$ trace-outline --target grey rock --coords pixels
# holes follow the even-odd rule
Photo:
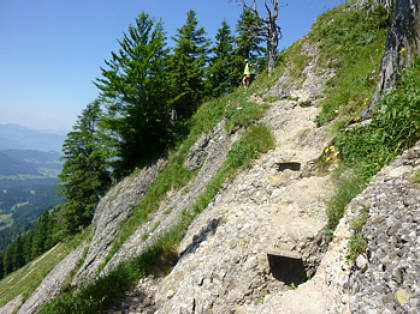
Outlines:
[[[367,266],[368,265],[367,260],[363,254],[360,254],[356,259],[356,265],[359,269],[363,271],[366,270]]]
[[[105,258],[112,247],[112,243],[119,229],[120,223],[127,219],[133,209],[144,195],[166,163],[166,159],[160,159],[151,165],[144,168],[136,174],[128,177],[124,179],[110,190],[100,201],[98,204],[92,221],[94,234],[90,244],[88,253],[83,264],[74,278],[73,284],[78,285],[88,280],[93,279],[96,275],[98,266],[104,262]]]

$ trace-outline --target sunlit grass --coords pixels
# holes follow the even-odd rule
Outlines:
[[[0,306],[2,306],[10,301],[19,295],[22,295],[24,299],[31,295],[34,290],[38,287],[41,282],[51,270],[83,241],[91,235],[91,227],[89,227],[69,241],[64,243],[60,243],[33,261],[16,271],[7,275],[7,276],[0,281]]]

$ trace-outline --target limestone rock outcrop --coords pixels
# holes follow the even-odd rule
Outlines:
[[[196,177],[185,187],[178,191],[173,191],[168,194],[165,201],[162,202],[160,208],[153,214],[148,222],[140,226],[129,239],[125,242],[117,253],[112,258],[101,273],[101,275],[106,274],[121,262],[140,254],[152,244],[160,236],[178,221],[181,213],[184,209],[189,209],[199,197],[203,189],[214,176],[224,161],[231,145],[235,139],[226,133],[225,126],[225,122],[221,121],[207,134],[202,135],[195,145],[190,149],[186,163],[193,168],[201,167]],[[201,155],[199,159],[195,157]]]
[[[127,177],[111,189],[100,201],[96,208],[92,223],[94,235],[89,245],[89,249],[87,255],[83,264],[75,276],[73,282],[75,285],[80,284],[87,280],[92,279],[96,276],[99,265],[104,262],[104,259],[112,248],[112,244],[118,232],[120,223],[126,220],[130,214],[133,208],[137,205],[166,163],[166,159],[159,159],[153,164],[144,168],[136,174],[131,176]]]

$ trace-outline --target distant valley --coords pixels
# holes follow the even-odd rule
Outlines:
[[[57,176],[61,170],[62,164],[60,152],[65,136],[59,132],[34,130],[14,124],[0,124],[0,251],[4,249],[18,233],[27,230],[33,226],[39,216],[46,210],[52,208],[64,200],[58,193],[57,185],[58,181]]]
[[[16,150],[0,150],[0,179],[17,176],[17,178],[34,177],[56,177],[60,171],[61,168],[60,153],[54,151],[48,152],[44,152],[32,150]]]

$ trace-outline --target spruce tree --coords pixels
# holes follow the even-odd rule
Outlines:
[[[45,246],[47,238],[47,228],[48,226],[49,214],[47,210],[39,217],[37,225],[35,229],[33,240],[32,253],[32,259],[38,256],[44,252],[46,248]]]
[[[244,9],[241,14],[236,26],[236,30],[238,34],[236,41],[236,48],[237,64],[238,70],[242,73],[244,66],[244,61],[248,60],[254,64],[261,63],[261,60],[265,53],[265,49],[261,45],[264,40],[263,35],[261,32],[262,22],[252,11],[248,9]]]
[[[236,56],[234,54],[234,45],[235,39],[231,34],[231,29],[224,19],[215,37],[215,45],[211,50],[212,56],[210,59],[208,70],[208,82],[211,95],[215,97],[232,90],[237,86],[241,79],[241,72],[238,71]]]
[[[104,133],[113,135],[114,145],[113,150],[117,152],[114,166],[116,177],[124,175],[137,166],[147,162],[161,153],[171,138],[171,125],[169,119],[170,108],[168,102],[170,95],[167,82],[168,76],[167,62],[168,50],[166,46],[166,39],[161,22],[156,23],[146,14],[142,12],[136,20],[134,25],[130,25],[128,33],[124,33],[123,38],[119,43],[120,47],[119,52],[111,52],[111,59],[106,61],[107,69],[101,68],[102,77],[97,79],[95,84],[101,91],[101,96],[108,109],[104,123]]]
[[[25,265],[24,250],[24,244],[23,239],[21,235],[19,235],[15,241],[15,243],[12,257],[13,269],[16,270]]]
[[[24,239],[24,253],[25,263],[27,263],[32,260],[32,253],[33,239],[34,229],[31,229],[25,234]]]
[[[12,259],[14,249],[14,245],[13,243],[9,245],[8,245],[5,252],[4,261],[3,263],[4,267],[4,275],[6,275],[12,272],[14,268],[13,262]]]
[[[179,29],[177,34],[172,38],[176,44],[170,59],[170,68],[169,73],[171,88],[174,97],[173,102],[173,106],[181,118],[189,118],[194,112],[206,94],[205,85],[205,67],[207,60],[209,41],[205,36],[204,28],[198,27],[198,23],[195,11],[191,10],[187,13],[186,23]]]
[[[61,192],[66,198],[67,202],[62,205],[64,213],[65,227],[69,233],[75,233],[82,227],[89,225],[92,217],[94,209],[100,198],[106,191],[110,184],[110,176],[107,167],[107,153],[97,136],[97,124],[101,114],[100,105],[98,101],[94,101],[85,108],[73,127],[73,131],[68,134],[63,146],[64,161],[61,173],[59,175],[59,185]],[[51,229],[51,225],[48,221],[49,215],[48,210],[40,219],[38,223],[37,230],[40,228]],[[37,231],[34,236],[34,243],[35,251],[41,249],[38,238]],[[44,248],[53,244],[46,234],[42,244]]]

